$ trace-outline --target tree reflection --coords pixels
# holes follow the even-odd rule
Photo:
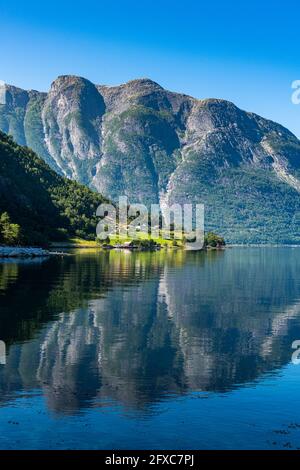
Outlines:
[[[258,379],[265,373],[274,373],[291,359],[291,342],[300,335],[299,321],[300,311],[300,286],[297,275],[300,265],[300,252],[284,249],[235,249],[217,253],[186,253],[182,251],[151,253],[86,253],[57,260],[52,259],[42,264],[0,264],[1,308],[1,337],[10,346],[6,366],[0,366],[0,385],[2,400],[12,397],[15,391],[41,388],[46,397],[49,408],[58,413],[75,413],[84,407],[103,406],[110,399],[130,409],[149,409],[151,404],[172,394],[184,394],[190,391],[223,392]]]

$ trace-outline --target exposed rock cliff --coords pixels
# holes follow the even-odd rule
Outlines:
[[[123,85],[112,87],[95,85],[83,78],[71,76],[63,76],[54,81],[48,94],[22,90],[7,85],[6,105],[0,105],[0,129],[13,135],[17,142],[30,146],[56,170],[62,174],[95,188],[104,195],[114,200],[120,195],[126,194],[132,202],[156,203],[189,202],[204,202],[206,206],[206,219],[207,229],[216,230],[230,242],[259,241],[299,242],[298,223],[300,212],[300,183],[299,177],[300,157],[300,142],[293,134],[280,125],[239,109],[232,102],[216,99],[198,100],[188,96],[168,91],[149,79],[133,80]]]

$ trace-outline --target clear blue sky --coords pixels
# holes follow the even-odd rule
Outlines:
[[[117,84],[139,77],[149,77],[169,89],[186,93],[199,98],[214,97],[229,99],[241,107],[282,123],[300,137],[300,107],[291,103],[291,82],[300,78],[300,43],[299,38],[300,0],[260,0],[197,1],[143,0],[87,0],[80,2],[65,0],[40,1],[0,0],[0,38],[1,44],[0,79],[24,88],[47,90],[57,75],[72,74],[83,76],[98,84]]]

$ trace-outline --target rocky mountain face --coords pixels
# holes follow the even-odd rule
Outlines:
[[[103,197],[85,186],[59,175],[54,171],[30,149],[16,144],[11,137],[0,131],[0,215],[6,211],[9,215],[12,222],[20,225],[21,233],[17,243],[33,245],[44,245],[50,241],[61,240],[71,236],[76,236],[94,240],[98,220],[95,215],[97,207],[104,201]],[[0,236],[0,244],[3,242]]]
[[[62,76],[53,82],[49,93],[21,90],[11,86],[6,86],[6,105],[0,105],[0,130],[13,135],[18,143],[29,146],[59,173],[87,185],[113,200],[125,194],[131,202],[157,203],[192,202],[205,204],[206,229],[217,231],[231,242],[300,242],[299,228],[300,212],[300,141],[290,132],[280,125],[238,108],[232,102],[216,99],[198,100],[188,96],[168,91],[149,79],[133,80],[123,85],[112,87],[95,85],[83,78],[71,76]]]

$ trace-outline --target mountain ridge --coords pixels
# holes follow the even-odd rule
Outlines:
[[[7,104],[0,106],[0,129],[12,135],[18,143],[27,145],[40,155],[56,172],[89,186],[113,201],[120,195],[127,195],[131,202],[158,203],[162,206],[174,203],[204,203],[206,207],[206,224],[208,230],[214,230],[225,236],[229,242],[300,242],[296,224],[291,235],[290,226],[299,217],[300,179],[300,141],[288,130],[279,124],[251,112],[243,111],[230,101],[210,98],[200,100],[187,95],[168,91],[149,78],[136,79],[117,86],[97,85],[82,77],[62,75],[53,82],[48,93],[24,90],[7,85]]]

